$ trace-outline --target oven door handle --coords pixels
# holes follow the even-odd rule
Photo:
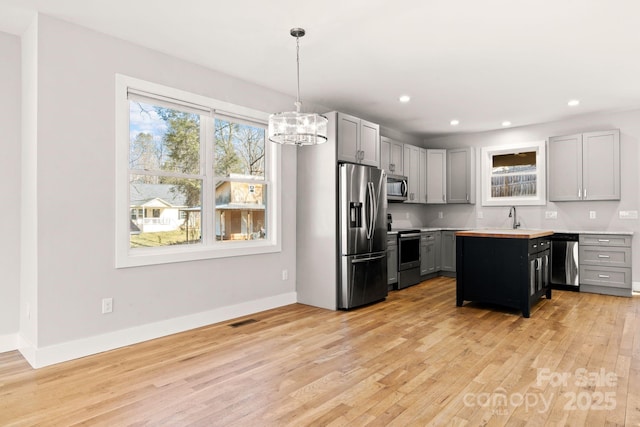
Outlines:
[[[420,236],[422,235],[419,233],[409,233],[407,234],[403,234],[399,236],[400,239],[407,238],[421,237]]]

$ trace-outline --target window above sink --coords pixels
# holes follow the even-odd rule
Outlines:
[[[545,149],[545,141],[537,141],[533,142],[520,143],[503,146],[489,147],[482,147],[481,166],[482,198],[482,206],[542,205],[546,204],[545,162],[546,158]]]

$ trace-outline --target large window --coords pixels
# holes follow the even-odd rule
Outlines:
[[[507,146],[482,148],[482,204],[486,206],[533,205],[542,205],[546,204],[545,187],[545,141],[515,144]]]
[[[123,76],[117,76],[117,213],[117,266],[122,267],[279,251],[277,180],[279,175],[278,148],[268,143],[265,136],[267,114]]]

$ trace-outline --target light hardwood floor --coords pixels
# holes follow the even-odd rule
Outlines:
[[[552,300],[541,299],[528,320],[515,311],[473,304],[455,307],[455,279],[437,278],[389,295],[385,302],[347,312],[336,312],[295,304],[236,320],[256,320],[233,328],[230,321],[33,371],[17,352],[0,353],[0,425],[159,425],[166,426],[373,425],[412,426],[432,425],[585,426],[640,426],[640,299],[555,291]]]

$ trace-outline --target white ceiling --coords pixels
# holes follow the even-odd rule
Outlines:
[[[101,0],[0,0],[0,31],[20,34],[37,11],[102,32],[295,96],[295,39],[288,34],[291,27],[302,27],[308,32],[301,40],[301,99],[305,101],[364,117],[391,128],[424,137],[442,133],[481,131],[500,128],[503,121],[508,120],[515,126],[551,121],[592,112],[640,108],[640,0],[326,0],[314,2],[302,0]],[[409,104],[400,104],[397,97],[405,93],[413,98]],[[567,107],[568,100],[576,98],[582,102],[578,107]],[[450,126],[451,119],[461,120],[457,127]]]

